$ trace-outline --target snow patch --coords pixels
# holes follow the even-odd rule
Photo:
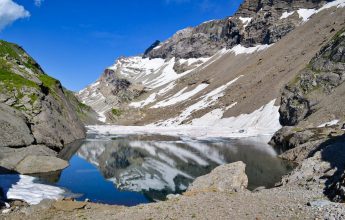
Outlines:
[[[251,54],[255,52],[259,52],[260,51],[265,50],[274,44],[269,45],[265,44],[266,45],[258,45],[254,47],[251,47],[247,48],[239,44],[239,45],[234,46],[229,52],[235,53],[235,55],[246,54]]]
[[[201,97],[201,100],[194,104],[186,108],[178,117],[169,119],[165,121],[158,123],[159,125],[164,126],[170,126],[175,125],[175,126],[180,124],[184,121],[195,111],[203,109],[208,107],[214,104],[220,97],[224,96],[224,92],[228,87],[234,83],[244,75],[241,75],[233,80]]]
[[[243,27],[244,29],[248,26],[252,19],[251,17],[239,17],[239,18],[243,24]]]
[[[297,11],[299,15],[302,20],[303,23],[307,22],[311,16],[324,10],[333,7],[341,8],[345,7],[345,0],[337,0],[335,1],[334,1],[327,3],[321,7],[321,8],[317,10],[313,9],[300,9]]]
[[[337,120],[333,120],[329,122],[327,122],[318,126],[318,128],[320,128],[332,126],[338,124],[340,120],[336,119]]]
[[[42,200],[46,199],[55,200],[62,199],[64,194],[66,193],[64,190],[58,187],[37,183],[37,179],[33,177],[22,175],[0,175],[0,185],[4,192],[7,199],[21,200],[33,205],[39,204]]]
[[[153,106],[152,108],[158,108],[165,107],[179,103],[185,101],[205,89],[209,84],[201,84],[199,85],[191,91],[185,92],[188,88],[186,87],[174,95],[172,97],[162,101]]]
[[[140,108],[145,106],[151,103],[155,102],[157,94],[155,93],[151,94],[147,99],[137,102],[133,102],[130,104],[128,105],[135,108]]]
[[[280,18],[281,19],[285,19],[289,17],[290,16],[296,12],[294,11],[290,12],[284,12]]]
[[[300,9],[296,12],[298,12],[299,16],[302,20],[302,22],[307,22],[311,16],[317,12],[317,10],[313,9]]]

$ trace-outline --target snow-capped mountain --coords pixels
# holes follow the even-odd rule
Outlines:
[[[107,68],[102,76],[93,84],[78,93],[78,97],[86,104],[91,106],[100,116],[100,120],[107,123],[113,123],[127,125],[142,125],[175,126],[186,125],[197,126],[242,127],[243,132],[250,130],[264,130],[268,133],[273,133],[280,128],[278,108],[280,93],[282,86],[290,81],[305,67],[315,54],[323,45],[326,39],[330,39],[335,31],[340,30],[344,9],[344,0],[330,1],[270,1],[266,3],[255,0],[246,0],[234,16],[223,19],[205,22],[196,27],[190,27],[180,31],[164,42],[156,42],[141,56],[119,58],[114,65]],[[238,117],[242,117],[241,126],[237,126],[233,123]],[[262,113],[262,109],[266,109],[267,113]],[[333,26],[328,25],[332,20]],[[271,123],[274,118],[276,123]],[[264,120],[268,117],[272,120]]]

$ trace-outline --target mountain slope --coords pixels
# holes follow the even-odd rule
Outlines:
[[[283,1],[274,1],[268,5],[263,4],[257,1],[250,0],[245,2],[234,16],[218,21],[210,21],[190,30],[196,35],[185,36],[185,30],[179,32],[170,39],[147,51],[144,57],[138,57],[120,58],[113,66],[109,67],[96,83],[79,92],[79,98],[98,112],[104,121],[127,125],[141,125],[153,123],[157,125],[172,126],[186,124],[193,125],[193,119],[200,119],[197,124],[222,124],[218,120],[255,112],[265,106],[273,100],[279,99],[281,88],[296,76],[298,72],[303,69],[322,46],[329,39],[342,27],[344,14],[343,1],[334,1],[326,4],[322,1],[294,1],[290,3]],[[232,42],[238,36],[226,37],[221,34],[214,38],[214,31],[228,28],[225,21],[236,24],[239,31],[239,41],[228,45],[228,40]],[[261,123],[249,122],[253,119],[248,116],[246,127],[255,127]],[[278,110],[273,117],[279,118]],[[272,125],[272,132],[278,127]],[[178,51],[180,47],[189,49]],[[184,53],[190,50],[195,54]],[[198,52],[199,48],[203,53]]]

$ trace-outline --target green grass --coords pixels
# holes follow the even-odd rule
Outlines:
[[[18,54],[18,49],[21,48],[16,45],[2,40],[0,40],[0,56],[5,57],[5,56],[9,56],[16,59],[20,59],[20,56]]]
[[[27,54],[23,48],[15,44],[0,40],[0,57],[6,58],[7,60],[11,59],[15,60],[33,71],[33,72],[38,73],[42,73],[40,68],[36,61]]]
[[[38,77],[43,84],[45,86],[50,89],[55,90],[56,87],[59,83],[59,81],[45,74],[40,74],[39,77]]]
[[[38,89],[39,88],[37,84],[17,74],[16,74],[4,69],[0,69],[0,81],[4,83],[8,90],[12,90],[15,89],[19,90],[25,86],[27,87],[36,88]]]
[[[113,108],[111,111],[114,116],[118,117],[122,115],[122,111],[118,109]]]

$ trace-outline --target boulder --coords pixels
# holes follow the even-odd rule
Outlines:
[[[56,152],[43,145],[31,145],[31,146],[23,148],[18,149],[8,148],[6,147],[0,148],[0,166],[8,171],[16,171],[16,166],[26,157],[30,155],[45,156],[49,156],[53,157],[58,156]]]
[[[246,189],[248,185],[248,178],[245,172],[245,168],[246,166],[243,162],[239,161],[231,164],[222,165],[214,169],[211,173],[197,178],[188,188],[187,192],[210,191],[208,190],[223,192],[234,192],[241,191]]]
[[[58,158],[50,156],[36,156],[30,155],[26,157],[16,166],[15,170],[20,173],[23,174],[29,174],[46,173],[58,171],[62,170],[69,166],[68,162]]]
[[[0,104],[0,147],[18,147],[31,145],[34,141],[33,135],[32,135],[30,130],[26,122],[25,116],[18,111],[4,104]]]

